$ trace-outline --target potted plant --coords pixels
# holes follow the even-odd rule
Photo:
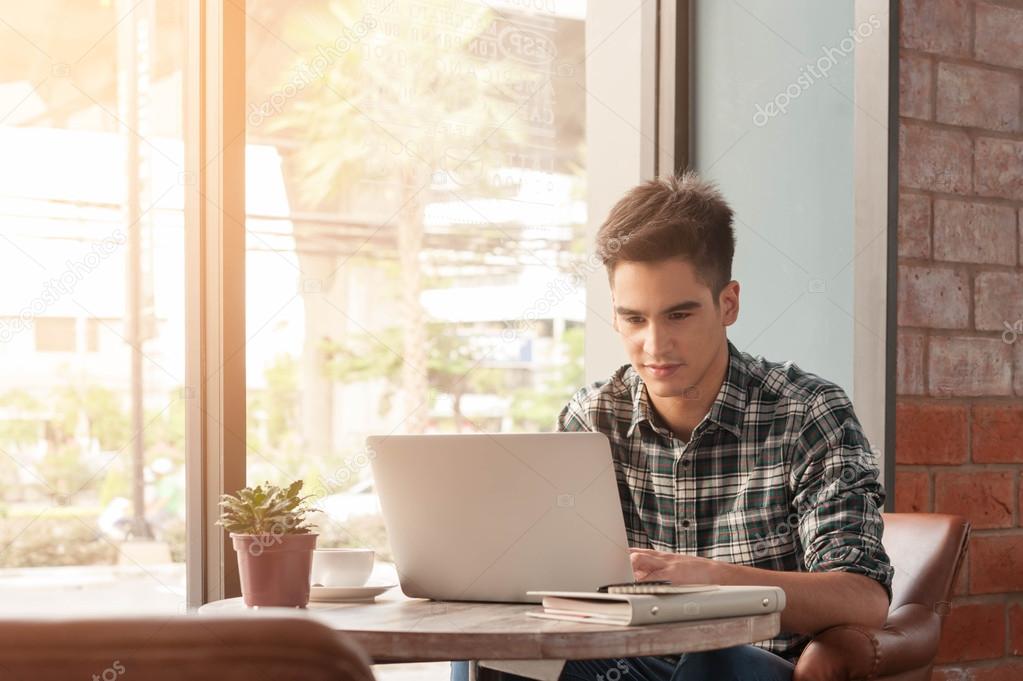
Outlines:
[[[303,482],[299,480],[284,488],[268,484],[243,488],[235,494],[222,494],[220,524],[230,533],[238,559],[242,593],[246,606],[305,607],[309,601],[311,564],[317,537],[306,524],[305,515],[309,510],[305,503],[307,498],[299,495]]]

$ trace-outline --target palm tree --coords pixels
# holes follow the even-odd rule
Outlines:
[[[425,425],[429,375],[426,318],[421,303],[425,208],[429,198],[442,193],[457,201],[484,192],[493,195],[484,170],[503,162],[504,149],[522,142],[527,135],[522,108],[550,87],[549,75],[509,60],[487,61],[475,55],[482,45],[495,44],[497,15],[483,4],[458,17],[458,26],[444,26],[445,43],[439,46],[432,30],[392,2],[373,14],[360,15],[346,3],[334,2],[325,7],[290,13],[284,41],[302,47],[298,61],[305,63],[313,54],[329,54],[334,60],[317,81],[303,84],[302,92],[265,126],[268,132],[284,132],[296,144],[284,164],[289,186],[299,187],[291,203],[321,214],[374,216],[361,225],[364,241],[348,241],[338,254],[324,255],[324,230],[304,229],[296,222],[296,244],[302,266],[332,271],[332,279],[323,285],[341,298],[344,293],[333,278],[344,268],[355,271],[367,256],[377,256],[389,245],[396,253],[400,280],[402,416],[405,432],[422,432]],[[315,358],[303,375],[304,410],[310,400],[329,403],[332,388],[326,375],[313,376],[313,366],[325,364],[321,340],[334,334],[324,332],[322,315],[307,313],[307,354]],[[337,49],[339,35],[350,35],[349,50]],[[502,82],[494,83],[495,73],[501,73]],[[361,247],[373,243],[373,254]],[[329,429],[325,419],[318,427]]]

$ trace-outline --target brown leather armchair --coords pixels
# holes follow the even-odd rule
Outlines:
[[[885,526],[883,543],[894,567],[893,596],[886,625],[881,629],[850,625],[837,626],[819,633],[805,648],[795,668],[793,681],[847,681],[876,678],[881,681],[929,681],[941,634],[942,619],[949,610],[951,592],[966,549],[970,527],[969,521],[959,516],[936,514],[897,513],[884,515]]]
[[[105,681],[279,681],[373,681],[373,676],[364,653],[353,644],[322,624],[299,617],[216,617],[182,615],[167,617],[140,617],[107,619],[35,620],[0,620],[0,679],[7,681],[66,681],[70,679]]]

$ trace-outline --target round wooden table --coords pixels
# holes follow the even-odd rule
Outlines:
[[[595,659],[683,653],[722,648],[765,640],[778,635],[781,616],[777,613],[752,616],[629,627],[538,619],[526,616],[525,612],[540,610],[540,605],[521,604],[454,602],[408,599],[396,587],[371,603],[336,603],[310,602],[307,609],[260,608],[248,610],[240,597],[212,602],[201,607],[200,613],[221,614],[250,613],[254,616],[264,614],[305,614],[344,634],[363,648],[375,663],[393,663],[461,660],[544,660]]]

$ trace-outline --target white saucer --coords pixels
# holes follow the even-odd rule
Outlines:
[[[366,601],[373,601],[375,597],[397,586],[397,584],[386,584],[382,585],[369,585],[354,587],[346,587],[310,586],[310,601],[327,602]]]

